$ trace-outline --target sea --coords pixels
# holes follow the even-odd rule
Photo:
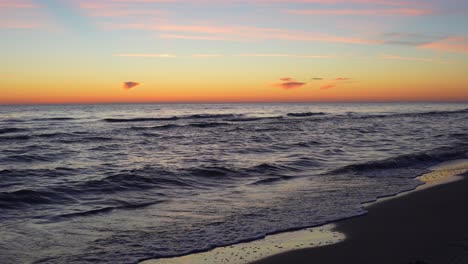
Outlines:
[[[259,104],[119,104],[85,105],[0,105],[0,263],[136,263],[145,259],[178,256],[262,238],[269,234],[316,226],[367,213],[362,204],[413,189],[422,184],[416,177],[427,172],[429,167],[448,160],[468,158],[468,103],[263,103]]]

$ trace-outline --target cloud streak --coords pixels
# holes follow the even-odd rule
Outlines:
[[[338,56],[334,55],[306,55],[288,54],[239,54],[234,56],[243,57],[279,57],[298,58],[304,58],[321,59],[325,59],[338,58]]]
[[[421,45],[418,47],[424,49],[428,49],[441,52],[451,52],[464,53],[468,53],[468,38],[462,37],[449,37],[438,41]]]
[[[39,6],[33,2],[32,1],[22,0],[0,0],[0,8],[10,8],[25,9],[38,8]]]
[[[294,10],[284,10],[284,12],[292,14],[301,15],[319,15],[323,16],[338,15],[343,15],[366,16],[421,16],[430,14],[435,12],[429,9],[423,9],[401,8],[397,9],[328,9]]]
[[[413,4],[407,1],[387,0],[105,0],[105,2],[112,3],[198,3],[202,4],[225,3],[245,3],[252,4],[250,3],[261,4],[282,4],[295,3],[318,4],[325,4],[329,5],[354,3],[355,4],[368,4],[390,6],[410,6]],[[100,0],[101,2],[104,0]]]
[[[187,39],[198,40],[212,40],[235,41],[253,41],[280,40],[314,42],[349,43],[350,44],[373,44],[382,43],[379,41],[362,38],[342,36],[337,36],[321,33],[317,33],[304,31],[279,28],[256,27],[250,26],[224,26],[202,25],[167,24],[133,23],[126,23],[122,24],[116,23],[107,23],[104,28],[111,30],[116,29],[157,31],[162,32],[172,32],[169,34],[160,34],[161,38]]]
[[[153,54],[135,53],[126,53],[124,54],[115,54],[112,56],[117,57],[128,57],[145,58],[175,58],[176,56],[172,54]]]
[[[448,62],[441,59],[433,58],[409,57],[409,56],[390,55],[382,55],[381,58],[387,60],[391,60],[410,61],[422,62],[439,63],[444,64]]]
[[[336,84],[331,84],[332,83],[328,84],[325,84],[321,86],[320,85],[320,89],[325,90],[330,89],[336,87]]]

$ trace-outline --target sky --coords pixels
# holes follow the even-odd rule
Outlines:
[[[45,103],[184,102],[247,102],[438,101],[468,101],[468,1],[462,0],[182,0],[0,0],[0,104]]]

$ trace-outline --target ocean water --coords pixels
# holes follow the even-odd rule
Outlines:
[[[147,258],[176,256],[263,237],[267,234],[313,226],[366,213],[361,204],[385,196],[412,189],[421,184],[415,177],[425,173],[428,167],[444,161],[468,157],[468,104],[136,104],[108,105],[0,106],[0,263],[134,263]]]

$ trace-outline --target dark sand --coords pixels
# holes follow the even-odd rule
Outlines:
[[[407,194],[401,197],[374,204],[368,208],[369,212],[367,215],[346,220],[337,223],[337,230],[346,234],[347,238],[344,242],[332,245],[286,252],[253,263],[257,264],[272,264],[276,263],[289,264],[303,263],[312,264],[344,264],[348,263],[371,264],[390,263],[394,264],[407,263],[453,264],[468,264],[468,173],[465,173],[462,180]]]

